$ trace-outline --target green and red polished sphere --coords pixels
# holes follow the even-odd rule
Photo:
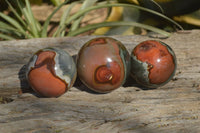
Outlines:
[[[151,88],[156,88],[161,86],[167,83],[171,80],[175,73],[177,65],[176,57],[172,49],[166,44],[160,41],[150,40],[142,42],[135,47],[132,51],[130,55],[124,45],[119,41],[113,38],[109,37],[99,37],[90,40],[83,45],[80,49],[77,56],[77,64],[74,62],[72,57],[65,51],[60,49],[54,48],[48,48],[42,49],[35,53],[27,65],[27,69],[26,76],[28,81],[30,85],[36,92],[42,96],[49,97],[58,97],[65,93],[74,83],[78,72],[78,76],[82,82],[84,84],[90,89],[96,92],[103,93],[107,93],[112,91],[118,88],[124,84],[129,74],[140,84],[146,87]]]
[[[171,80],[175,73],[177,65],[176,57],[175,54],[171,48],[166,44],[160,41],[150,40],[139,43],[135,48],[134,48],[131,54],[131,76],[140,84],[149,88],[156,88],[163,85],[167,83]]]
[[[29,83],[33,90],[39,94],[40,95],[46,97],[58,97],[65,93],[74,83],[76,76],[77,71],[76,70],[76,66],[71,56],[66,52],[60,49],[54,48],[46,48],[40,50],[34,54],[27,65],[27,69],[26,76]]]
[[[92,90],[98,92],[102,93],[106,93],[114,90],[121,86],[126,80],[127,77],[130,71],[130,57],[128,52],[122,43],[118,41],[115,39],[108,37],[100,37],[91,40],[84,44],[80,50],[78,54],[77,61],[77,66],[78,76],[85,85]]]

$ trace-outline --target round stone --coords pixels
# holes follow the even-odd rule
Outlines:
[[[26,76],[29,83],[33,90],[37,92],[39,95],[47,97],[58,97],[63,94],[73,85],[76,78],[76,66],[74,62],[72,57],[66,52],[60,49],[56,48],[46,48],[40,50],[34,54],[27,65],[27,67]]]
[[[77,67],[78,75],[82,82],[89,88],[97,92],[104,93],[106,93],[116,89],[122,85],[125,81],[130,71],[130,57],[128,52],[122,43],[110,37],[99,37],[89,41],[85,44],[83,45],[78,54],[77,61]]]
[[[136,46],[133,50],[131,54],[131,76],[140,84],[147,87],[152,88],[156,88],[163,85],[167,83],[171,80],[175,73],[177,65],[176,57],[175,54],[172,49],[168,45],[163,42],[154,40],[149,40],[141,43]]]

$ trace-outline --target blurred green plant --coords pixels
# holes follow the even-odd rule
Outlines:
[[[19,10],[16,10],[16,7],[13,7],[8,0],[6,0],[7,3],[14,16],[14,18],[10,16],[3,14],[5,13],[0,12],[0,16],[3,20],[4,21],[0,21],[0,38],[7,40],[16,39],[32,38],[47,37],[48,32],[47,29],[49,24],[52,17],[67,1],[57,7],[46,20],[43,25],[34,17],[29,0],[21,1],[23,0],[17,0],[17,9]]]
[[[50,0],[51,2],[54,6],[58,6],[63,3],[63,0]],[[28,1],[32,4],[40,5],[45,1],[43,0],[30,0]],[[48,3],[50,3],[49,0]]]
[[[62,1],[60,0],[51,0],[52,3],[56,6],[58,6],[62,4]]]
[[[82,27],[80,26],[83,18],[86,14],[93,10],[103,8],[120,7],[136,9],[141,10],[162,18],[172,24],[176,26],[181,30],[184,29],[180,25],[171,19],[164,15],[160,13],[153,10],[136,5],[123,3],[110,3],[109,1],[99,2],[96,0],[90,1],[92,0],[77,1],[71,2],[69,5],[69,0],[67,0],[63,3],[59,3],[53,12],[47,18],[44,23],[41,23],[34,17],[29,0],[16,0],[17,4],[17,7],[13,7],[8,0],[6,0],[7,3],[14,16],[10,16],[3,14],[5,13],[0,12],[0,18],[4,21],[0,21],[0,38],[6,40],[17,39],[32,38],[36,38],[49,37],[48,30],[49,25],[52,18],[57,11],[62,7],[67,4],[68,4],[61,17],[58,25],[56,30],[52,36],[54,37],[73,36],[79,35],[79,34],[102,27],[108,27],[125,26],[138,27],[152,31],[163,35],[167,37],[170,36],[170,33],[162,29],[148,25],[149,24],[144,24],[137,22],[124,20],[114,21],[107,21],[96,24],[90,24],[86,26]],[[70,14],[73,7],[80,2],[82,5],[79,11],[74,14]],[[66,33],[66,29],[68,29],[67,31]]]
[[[187,1],[189,0],[118,0],[118,2],[138,5],[161,13],[164,15],[169,17],[180,24],[184,29],[188,29],[190,30],[196,28],[194,29],[199,29],[200,27],[200,0],[193,0]],[[148,14],[150,13],[135,10],[131,9],[124,9],[124,11],[122,14],[123,19],[133,19],[132,15],[133,16],[137,16],[135,17],[138,18],[133,20],[141,23],[146,24],[173,32],[174,30],[173,26],[171,25],[161,18],[154,15]]]

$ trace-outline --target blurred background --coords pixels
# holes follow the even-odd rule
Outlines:
[[[73,36],[94,35],[135,35],[133,34],[142,35],[150,35],[158,37],[169,37],[174,32],[178,32],[186,30],[199,29],[200,27],[200,0],[65,0],[0,0],[0,40],[27,39],[32,38],[55,37]]]

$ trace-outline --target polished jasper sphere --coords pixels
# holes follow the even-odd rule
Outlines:
[[[109,37],[100,37],[91,40],[85,44],[83,45],[78,54],[77,61],[77,67],[78,75],[82,82],[89,88],[97,92],[104,93],[112,91],[119,87],[125,82],[126,78],[130,71],[130,57],[128,52],[121,42]]]
[[[141,43],[134,48],[131,54],[131,76],[140,84],[147,87],[151,88],[155,88],[161,86],[165,84],[171,80],[175,73],[176,68],[177,64],[176,57],[172,49],[166,44],[160,41],[150,40]]]
[[[40,50],[34,54],[27,65],[27,69],[26,76],[29,83],[33,90],[34,90],[39,94],[46,97],[57,97],[65,93],[73,84],[75,80],[76,76],[76,66],[71,56],[66,52],[62,50],[55,48],[46,48],[41,50]]]

